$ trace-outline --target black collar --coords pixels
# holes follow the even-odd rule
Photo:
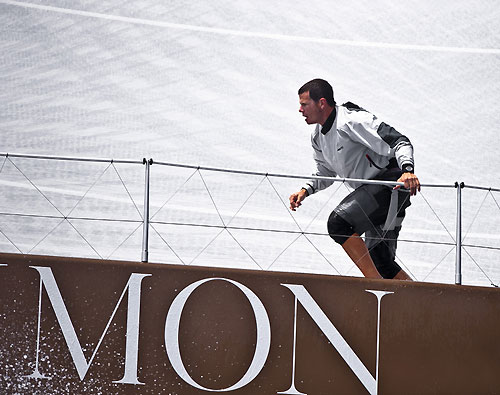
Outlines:
[[[322,125],[321,133],[325,135],[332,127],[336,117],[336,107],[335,104],[331,113],[325,122],[323,126]]]

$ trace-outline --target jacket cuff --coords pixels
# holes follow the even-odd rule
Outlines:
[[[401,170],[404,172],[414,173],[414,167],[413,163],[409,162],[406,162],[401,165]]]
[[[302,189],[306,190],[308,194],[308,196],[311,195],[315,193],[315,189],[313,188],[311,184],[306,184]]]

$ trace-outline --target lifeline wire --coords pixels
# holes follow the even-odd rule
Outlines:
[[[467,230],[465,235],[462,240],[462,241],[466,239],[474,223],[477,218],[480,211],[483,206],[486,199],[489,193],[490,192],[486,192],[481,203],[478,208],[473,219],[470,224]]]
[[[37,243],[36,243],[35,247],[39,245],[41,241],[45,240],[47,236],[53,232],[66,218],[62,212],[52,202],[29,178],[9,157],[9,160],[12,164],[26,179],[49,203],[51,205],[59,212],[64,219],[54,228]],[[102,257],[97,251],[79,231],[75,227],[70,221],[67,221],[70,225],[77,233],[102,260]],[[29,251],[31,252],[34,247]]]
[[[190,263],[194,262],[221,234],[225,230],[245,253],[263,270],[262,266],[258,263],[237,239],[230,230],[235,229],[258,231],[266,231],[276,233],[294,233],[298,236],[283,250],[276,257],[269,267],[270,268],[283,253],[303,235],[306,239],[327,262],[338,272],[338,271],[306,235],[326,235],[317,233],[304,231],[295,219],[290,213],[299,231],[286,231],[274,229],[260,229],[248,227],[232,227],[228,226],[255,193],[265,179],[269,182],[275,193],[288,211],[287,207],[274,185],[269,178],[270,174],[235,171],[221,169],[203,168],[209,170],[254,175],[264,175],[261,180],[237,211],[226,224],[223,219],[209,188],[202,175],[198,166],[191,175],[158,210],[155,215],[164,207],[191,178],[198,171],[223,226],[196,224],[176,223],[154,222],[160,224],[164,224],[220,228],[220,232],[206,245]],[[102,258],[100,254],[73,224],[70,220],[79,220],[127,222],[139,222],[134,220],[120,219],[90,218],[74,217],[69,216],[112,165],[126,192],[138,212],[142,216],[129,191],[112,160],[107,167],[65,216],[58,208],[41,190],[10,158],[8,154],[2,154],[5,158],[0,168],[1,174],[4,170],[7,159],[17,169],[37,192],[42,195],[61,216],[23,214],[13,213],[0,213],[0,215],[9,215],[23,217],[56,218],[62,220],[46,235],[30,251],[38,245],[49,235],[65,220],[69,223],[75,231],[89,246],[98,256]],[[466,237],[483,206],[489,192],[500,211],[500,206],[488,187],[487,192],[481,203],[467,232]],[[424,194],[420,193],[426,203],[451,238],[455,242],[453,237],[426,198]],[[493,286],[497,286],[466,249],[465,251]],[[112,251],[108,258],[130,238],[137,230],[142,222]],[[151,223],[155,231],[181,262],[185,264],[181,258],[155,228]],[[432,242],[413,240],[399,240],[417,243],[449,245],[452,243],[438,242]],[[452,249],[433,268],[423,280],[427,279],[452,251]],[[21,253],[21,249],[0,229],[0,233]],[[332,197],[330,197],[307,226],[306,231]],[[110,162],[108,160],[94,160],[81,158],[82,161]],[[481,246],[470,246],[495,250],[500,250],[500,248]],[[39,157],[32,155],[28,158],[55,159],[61,158],[53,158]],[[64,160],[79,160],[79,158],[62,158]],[[302,178],[299,176],[289,176],[289,178]],[[29,157],[21,155],[15,155],[15,157]],[[288,177],[284,175],[275,175],[279,177]],[[434,188],[439,185],[427,185]],[[180,166],[173,164],[165,164],[163,165]],[[336,178],[336,182],[343,181]],[[477,187],[476,189],[487,189]],[[339,187],[334,193],[338,192]],[[194,167],[185,165],[185,167]]]
[[[110,259],[110,258],[127,240],[143,225],[142,220],[137,227],[118,245],[106,258],[106,259]]]
[[[0,232],[5,238],[7,240],[22,254],[22,252],[12,240],[3,232],[1,228],[0,227]],[[0,174],[2,173],[5,163],[7,159],[7,156],[5,156],[4,161],[3,159],[2,165],[0,169]]]
[[[262,267],[250,254],[241,244],[227,228],[227,227],[218,209],[214,199],[211,192],[210,191],[206,182],[202,175],[200,170],[198,170],[200,177],[207,192],[218,215],[226,231],[251,260],[261,269],[263,269]],[[219,237],[219,236],[222,232],[215,237],[213,241],[215,241],[215,239]],[[247,202],[245,201],[244,205]]]
[[[305,231],[301,229],[300,225],[299,225],[292,214],[288,209],[288,207],[282,199],[274,185],[268,177],[267,178],[274,191],[287,211],[294,221],[300,231],[300,235],[295,239],[280,253],[278,257],[280,256],[298,240],[303,235],[306,239],[312,246],[324,259],[340,276],[340,272],[338,270],[330,261],[316,246],[306,235]],[[307,225],[305,229],[307,229],[311,225],[314,220],[319,214],[319,213],[330,200],[333,195],[338,191],[340,187],[343,183],[333,192],[332,196],[327,200],[324,206],[320,208],[318,212],[311,222]],[[268,269],[277,261],[277,257],[268,268]]]
[[[454,252],[455,246],[453,246],[444,256],[431,270],[424,278],[422,281],[425,281],[434,271],[446,258],[453,250]]]
[[[172,252],[179,260],[183,265],[187,265],[186,264],[182,259],[169,244],[162,236],[159,232],[153,225],[151,222],[150,225],[153,229],[155,232],[160,238],[167,246]]]
[[[137,206],[126,185],[118,171],[113,163],[112,164],[113,168],[127,193],[127,194],[134,206],[139,215],[142,220],[144,219],[142,215],[142,214]]]
[[[265,177],[267,178],[269,183],[273,189],[275,193],[297,226],[301,233],[301,235],[304,235],[304,232],[292,214],[287,205],[283,200],[274,185],[269,178],[270,177]],[[332,267],[340,274],[338,271],[331,262],[327,259],[325,255],[321,253],[317,247],[312,243],[310,239],[304,236],[309,243],[314,247],[327,262],[327,263]],[[294,240],[293,244],[298,238]],[[284,250],[288,249],[291,245]]]
[[[151,217],[150,220],[151,220],[163,209],[165,205],[169,203],[173,198],[184,186],[197,172],[197,170],[195,170],[183,183],[182,185],[177,188],[174,192],[160,207]]]
[[[471,255],[467,250],[466,248],[462,246],[462,248],[467,254],[488,280],[492,286],[497,287],[499,286],[497,285],[496,285],[482,268]]]

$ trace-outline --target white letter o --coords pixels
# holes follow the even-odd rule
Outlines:
[[[165,325],[165,339],[166,351],[172,365],[177,374],[187,383],[196,388],[207,391],[216,392],[223,392],[236,390],[250,383],[261,371],[267,359],[270,347],[271,337],[270,325],[267,313],[262,303],[256,295],[247,287],[233,280],[222,278],[208,278],[192,283],[181,291],[174,300],[167,314]],[[211,389],[203,387],[193,380],[186,370],[182,361],[179,345],[179,327],[182,311],[187,300],[191,294],[196,288],[205,283],[214,280],[226,281],[236,286],[245,294],[251,305],[255,316],[257,332],[257,338],[255,352],[251,363],[247,371],[239,381],[230,387],[223,389]]]

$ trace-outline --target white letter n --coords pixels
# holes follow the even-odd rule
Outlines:
[[[378,369],[378,362],[379,348],[378,344],[379,338],[377,328],[377,369],[376,378],[374,378],[337,329],[307,291],[304,286],[292,284],[281,284],[289,289],[295,296],[294,340],[293,351],[293,362],[292,383],[290,388],[286,391],[277,394],[302,395],[306,395],[295,388],[295,355],[296,341],[295,336],[297,317],[297,301],[299,301],[314,321],[339,353],[344,360],[369,393],[372,395],[377,395]],[[378,319],[377,324],[379,327],[380,315],[380,303],[381,299],[384,295],[394,293],[383,291],[370,291],[366,291],[375,294],[378,300]]]

